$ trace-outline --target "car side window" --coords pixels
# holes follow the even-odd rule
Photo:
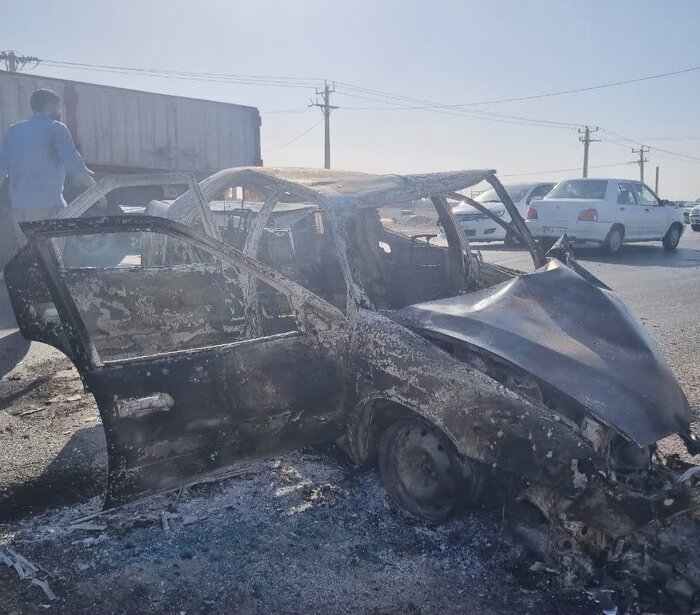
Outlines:
[[[637,204],[634,187],[631,183],[626,183],[618,182],[617,204],[624,205],[633,205]]]
[[[347,290],[344,276],[339,260],[331,226],[328,221],[324,212],[318,211],[315,208],[284,217],[284,210],[280,212],[274,210],[261,238],[256,259],[261,262],[280,272],[289,279],[303,286],[344,313],[347,305]]]
[[[554,186],[553,184],[548,184],[546,185],[542,185],[538,186],[533,190],[528,199],[528,205],[534,199],[538,198],[542,198],[546,196],[550,192]]]
[[[635,183],[634,186],[635,190],[638,200],[641,205],[650,206],[654,206],[660,204],[657,198],[654,194],[648,187],[641,183]]]
[[[101,363],[160,354],[205,348],[301,330],[295,313],[287,296],[269,285],[264,278],[245,274],[228,261],[211,253],[205,248],[180,238],[168,236],[167,246],[169,257],[164,265],[151,266],[141,252],[156,238],[166,236],[156,232],[134,238],[132,233],[124,254],[116,255],[111,266],[93,265],[83,251],[80,262],[75,260],[70,249],[72,243],[79,242],[94,249],[111,237],[121,233],[76,235],[64,239],[51,239],[54,249],[63,254],[59,262],[59,275],[70,295]]]

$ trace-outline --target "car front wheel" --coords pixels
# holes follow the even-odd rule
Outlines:
[[[454,514],[461,502],[474,503],[478,498],[483,482],[480,464],[462,459],[444,434],[426,422],[415,419],[403,419],[392,424],[383,432],[379,446],[379,467],[381,476],[391,500],[412,515],[429,523],[440,523]]]
[[[662,244],[665,250],[675,250],[680,240],[681,236],[681,230],[678,224],[673,224],[668,230],[666,234],[662,240]]]

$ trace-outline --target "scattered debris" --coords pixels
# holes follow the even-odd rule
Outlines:
[[[80,530],[87,531],[103,531],[107,529],[107,525],[102,524],[86,523],[77,523],[69,526],[70,531]]]
[[[9,567],[13,567],[17,573],[18,577],[23,580],[29,580],[31,584],[40,587],[49,599],[53,601],[57,598],[50,588],[47,579],[40,579],[35,576],[41,569],[35,565],[13,549],[7,547],[0,552],[0,561]]]
[[[56,599],[56,597],[46,580],[42,580],[35,578],[31,578],[31,584],[40,587],[45,594],[48,598],[48,599],[52,601]]]
[[[340,503],[340,501],[348,496],[347,492],[335,485],[326,483],[313,488],[305,499],[305,501],[313,505],[323,505],[331,507]]]
[[[31,407],[27,409],[15,415],[15,416],[22,417],[27,416],[41,412],[45,411],[49,408],[45,407]]]
[[[602,588],[591,588],[586,590],[586,594],[593,599],[593,600],[600,608],[603,615],[618,615],[618,608],[615,602],[615,591],[613,590]]]
[[[687,469],[678,479],[678,483],[683,483],[693,478],[697,477],[700,473],[700,466],[694,466]]]

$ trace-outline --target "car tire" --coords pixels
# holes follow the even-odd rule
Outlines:
[[[675,250],[680,240],[682,233],[682,229],[679,224],[675,223],[669,227],[666,234],[662,240],[662,243],[664,250],[669,251]]]
[[[480,463],[461,458],[448,438],[438,429],[426,422],[418,419],[403,419],[393,423],[383,432],[379,444],[379,470],[389,497],[394,504],[414,517],[431,524],[438,524],[450,518],[462,503],[476,503],[483,487],[483,472]]]
[[[610,230],[604,242],[604,249],[609,254],[614,254],[620,249],[624,241],[624,230],[620,225],[615,225]]]
[[[520,245],[520,241],[519,241],[514,234],[507,230],[504,240],[504,246],[508,248],[514,248]]]
[[[696,232],[700,232],[700,224],[692,224],[691,226],[692,230]]]

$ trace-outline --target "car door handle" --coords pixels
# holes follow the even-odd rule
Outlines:
[[[144,397],[130,398],[122,398],[116,397],[117,416],[120,418],[139,418],[150,414],[167,411],[170,411],[174,405],[174,400],[168,393],[159,392]]]
[[[645,211],[648,212],[650,211],[649,208],[645,208]]]
[[[620,207],[620,210],[623,211],[625,210],[625,207]]]

